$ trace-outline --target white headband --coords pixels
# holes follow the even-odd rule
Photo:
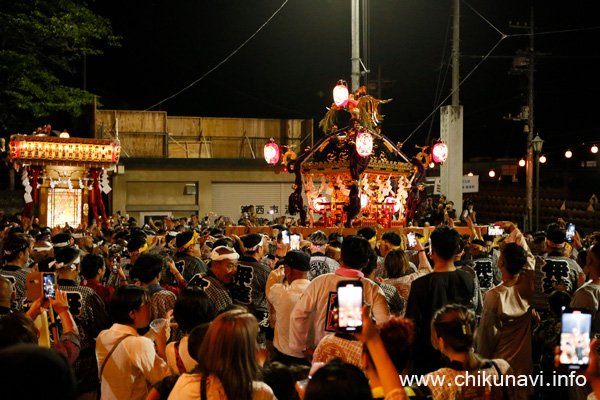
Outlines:
[[[227,246],[219,246],[212,250],[210,257],[212,261],[233,260],[238,260],[240,255],[231,248]],[[220,249],[226,249],[230,251],[232,252],[230,253],[219,254],[218,251],[216,251]]]
[[[35,252],[45,251],[49,251],[53,249],[53,247],[35,247],[31,250]]]
[[[264,237],[261,233],[261,239],[259,243],[256,245],[250,248],[246,248],[246,251],[251,252],[255,252],[253,251],[259,250],[257,249],[263,246],[264,238]]]
[[[57,243],[53,244],[53,247],[59,247],[59,248],[68,246],[70,241],[65,242]]]

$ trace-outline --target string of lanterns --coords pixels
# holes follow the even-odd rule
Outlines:
[[[567,159],[571,159],[574,154],[571,149],[567,149],[564,153],[564,157]],[[545,164],[548,160],[545,154],[539,154],[539,164]],[[588,150],[593,154],[598,154],[599,148],[595,143]],[[526,167],[526,160],[522,157],[518,162],[518,167]],[[489,177],[494,178],[496,174],[493,169],[488,172]],[[473,172],[469,172],[468,176],[473,176]],[[586,144],[584,143],[577,147],[586,146]]]

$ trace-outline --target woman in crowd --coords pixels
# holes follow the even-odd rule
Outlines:
[[[258,323],[255,317],[246,311],[237,309],[222,313],[212,323],[201,346],[198,366],[193,372],[181,375],[171,393],[168,399],[192,399],[265,400],[276,399],[271,388],[263,382],[258,381],[259,377],[258,365],[256,359],[257,347]]]
[[[418,251],[419,263],[418,271],[410,273],[412,269],[409,264],[409,259],[405,252],[399,248],[390,250],[386,256],[384,264],[387,271],[388,277],[384,283],[394,286],[403,298],[407,300],[409,295],[412,282],[418,278],[432,272],[431,266],[427,258],[426,251],[419,240],[416,240],[416,244],[411,249]],[[407,237],[403,238],[404,243],[407,243]]]
[[[214,314],[213,307],[208,296],[200,287],[194,286],[189,286],[181,292],[175,304],[173,311],[173,316],[177,324],[179,329],[185,336],[179,340],[169,343],[166,349],[167,362],[173,374],[180,374],[193,369],[197,364],[196,357],[189,352],[188,341],[188,336],[191,330],[196,326],[212,321]]]
[[[475,314],[464,305],[447,305],[438,311],[434,316],[431,323],[431,338],[433,346],[448,358],[450,362],[449,367],[440,369],[427,375],[432,377],[427,382],[435,400],[454,398],[457,393],[461,391],[491,390],[493,399],[501,398],[510,399],[510,387],[506,387],[506,379],[502,386],[493,384],[487,388],[475,388],[467,386],[457,386],[462,382],[469,383],[466,379],[455,379],[459,374],[464,376],[468,373],[472,376],[480,372],[484,372],[498,383],[502,382],[499,376],[513,373],[507,361],[501,359],[487,360],[483,359],[474,352],[473,343],[476,324]],[[445,380],[443,385],[433,385],[437,378]]]

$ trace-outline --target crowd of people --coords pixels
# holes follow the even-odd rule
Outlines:
[[[443,215],[432,232],[409,237],[400,231],[362,227],[350,236],[316,230],[292,249],[287,218],[271,225],[270,233],[226,234],[232,218],[215,216],[154,220],[140,226],[134,218],[114,214],[108,226],[42,227],[20,215],[0,217],[3,236],[0,246],[0,375],[9,398],[114,399],[405,399],[538,399],[555,398],[584,399],[600,388],[600,375],[595,351],[585,352],[590,361],[583,384],[556,384],[558,377],[570,377],[570,372],[558,366],[556,348],[561,335],[561,313],[568,308],[587,310],[592,314],[591,337],[600,333],[600,235],[590,234],[567,238],[564,221],[560,220],[539,232],[522,232],[513,221],[497,221],[498,233],[479,235],[473,227],[472,212],[463,214],[470,233],[460,234]],[[338,327],[337,284],[350,281],[363,288],[362,329],[352,333]],[[36,273],[54,275],[57,285],[54,295],[33,297]],[[523,376],[538,377],[551,385],[523,382]],[[473,383],[465,378],[485,375],[494,379]],[[241,218],[252,222],[255,217],[249,208]]]

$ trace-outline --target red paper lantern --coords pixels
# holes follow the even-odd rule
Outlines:
[[[439,142],[434,145],[432,149],[432,157],[434,162],[438,163],[442,163],[446,161],[448,156],[448,148],[446,144],[442,142]]]
[[[368,132],[364,131],[365,132],[359,132],[356,137],[356,150],[359,156],[366,157],[370,155],[372,151],[373,147],[373,139],[372,135]]]
[[[275,142],[271,141],[264,146],[264,157],[266,161],[269,165],[275,165],[279,160],[280,154],[279,147]]]
[[[323,213],[326,209],[325,205],[330,203],[328,199],[324,196],[320,196],[313,200],[311,204],[314,211],[318,213]]]
[[[347,105],[349,97],[349,91],[346,82],[342,80],[340,80],[333,90],[333,95],[334,103],[339,107],[343,107]]]

